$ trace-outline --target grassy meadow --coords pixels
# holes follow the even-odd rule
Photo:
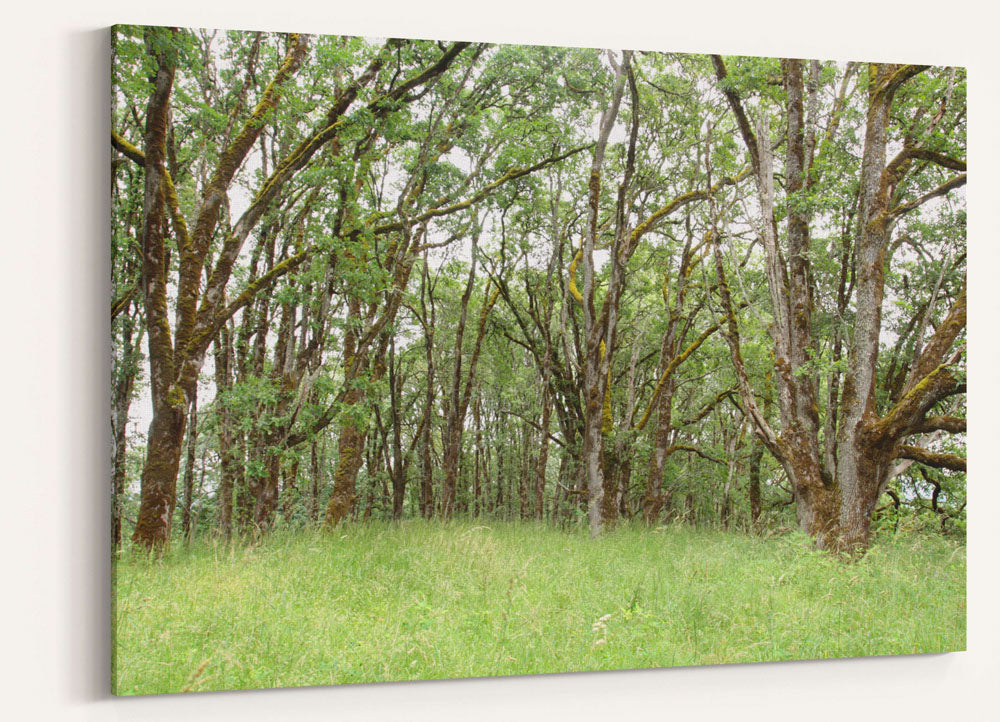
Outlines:
[[[115,564],[114,691],[125,695],[581,671],[953,651],[966,647],[966,562],[964,545],[935,537],[905,533],[879,541],[860,562],[846,564],[815,550],[799,535],[766,538],[677,526],[654,530],[625,526],[594,541],[586,533],[524,523],[408,522],[348,525],[335,534],[278,530],[254,546],[197,540],[188,549],[178,543],[160,560],[125,555]]]

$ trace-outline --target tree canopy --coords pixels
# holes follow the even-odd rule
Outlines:
[[[127,535],[146,548],[201,531],[257,534],[281,524],[339,525],[350,519],[477,516],[587,523],[594,536],[628,518],[655,525],[671,519],[754,529],[797,525],[825,549],[866,549],[875,525],[909,516],[961,534],[965,513],[966,75],[962,68],[268,33],[118,26],[113,35],[112,197],[114,544]]]

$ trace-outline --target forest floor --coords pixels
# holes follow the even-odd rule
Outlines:
[[[593,541],[582,531],[563,531],[531,523],[414,522],[351,525],[332,535],[278,530],[255,546],[200,540],[186,548],[178,544],[159,562],[126,554],[116,563],[114,679],[117,694],[143,694],[674,666],[953,651],[966,647],[966,561],[964,545],[930,536],[904,533],[877,543],[860,562],[847,564],[814,550],[798,535],[765,538],[678,526],[658,529],[624,527]]]

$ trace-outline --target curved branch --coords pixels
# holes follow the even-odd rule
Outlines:
[[[126,309],[138,290],[138,284],[132,284],[119,298],[112,301],[111,306],[111,319],[112,321],[121,313]]]
[[[438,217],[445,216],[470,207],[474,204],[484,199],[495,190],[510,181],[529,175],[550,165],[568,158],[593,146],[593,143],[575,148],[562,154],[544,159],[529,167],[515,167],[510,169],[497,179],[466,199],[449,206],[430,209],[419,215],[408,219],[409,225],[416,225]],[[376,234],[383,234],[402,230],[404,221],[397,221],[376,227],[371,231]]]
[[[927,417],[919,424],[910,431],[910,434],[928,433],[935,431],[944,431],[950,433],[965,433],[967,430],[967,419],[959,417],[949,416],[934,416]]]
[[[141,167],[145,167],[145,155],[142,151],[111,129],[111,143],[114,148]]]
[[[914,200],[907,203],[898,205],[889,212],[889,217],[894,218],[916,209],[931,199],[944,195],[952,190],[965,185],[967,181],[967,173],[963,173],[952,178],[938,186],[933,190]]]
[[[723,317],[718,320],[711,326],[707,328],[682,352],[674,357],[668,364],[661,375],[648,406],[640,420],[633,426],[633,430],[642,430],[646,425],[667,381],[677,368],[714,333],[718,330],[727,319]]]
[[[956,159],[934,151],[917,148],[914,148],[903,151],[908,157],[933,163],[942,167],[962,172],[968,171],[966,161],[960,159]]]
[[[919,463],[937,468],[942,468],[960,472],[966,472],[966,459],[954,454],[929,451],[920,447],[909,445],[897,445],[894,450],[894,458],[900,458],[911,459]]]
[[[736,118],[742,136],[751,158],[753,170],[756,174],[760,166],[760,161],[758,153],[758,143],[740,99],[734,91],[727,86],[728,73],[723,60],[720,55],[712,55],[711,57],[721,89]]]
[[[678,451],[685,451],[696,455],[709,461],[722,465],[726,465],[726,461],[721,460],[703,452],[695,447],[683,444],[673,444],[665,450],[665,455],[668,456]]]

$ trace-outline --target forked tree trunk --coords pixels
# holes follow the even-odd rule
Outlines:
[[[183,410],[193,390],[206,350],[225,322],[268,284],[251,287],[229,306],[222,305],[225,290],[246,239],[291,179],[308,166],[319,150],[337,139],[344,126],[339,120],[348,112],[361,92],[374,81],[393,50],[405,42],[390,39],[357,79],[341,87],[320,126],[277,164],[247,209],[227,233],[203,291],[200,284],[229,186],[264,126],[264,119],[277,105],[281,92],[302,64],[307,52],[306,37],[292,33],[287,55],[244,125],[223,151],[203,193],[193,233],[188,234],[173,191],[170,196],[179,253],[176,338],[171,338],[166,288],[168,267],[164,250],[165,130],[174,72],[174,53],[168,51],[169,39],[153,37],[163,30],[149,29],[147,52],[154,61],[155,75],[147,111],[145,146],[146,191],[144,204],[143,281],[149,330],[153,409],[139,518],[134,539],[149,548],[166,544],[175,497],[176,477],[184,428]],[[369,104],[368,111],[379,120],[398,108],[396,101],[411,102],[422,95],[411,91],[434,80],[448,69],[469,43],[454,43],[433,63],[408,82],[401,83]],[[287,260],[270,279],[270,283],[306,259],[305,251]]]
[[[876,415],[875,405],[884,280],[891,230],[896,217],[965,183],[965,175],[958,176],[917,200],[890,208],[891,195],[920,147],[911,138],[892,162],[886,163],[887,132],[894,95],[901,85],[924,70],[923,66],[869,65],[868,102],[864,147],[859,172],[859,232],[854,251],[856,311],[839,410],[828,409],[827,437],[836,427],[836,450],[827,438],[827,456],[836,466],[824,469],[819,458],[818,417],[814,375],[803,368],[814,351],[811,341],[812,284],[809,266],[809,214],[801,204],[788,204],[788,265],[777,247],[770,137],[762,125],[756,138],[738,97],[730,87],[723,88],[751,157],[761,204],[768,283],[774,320],[772,328],[782,433],[778,436],[756,406],[740,353],[738,331],[716,238],[715,252],[720,291],[729,319],[729,343],[744,405],[759,438],[784,467],[793,488],[800,527],[816,539],[817,547],[856,553],[868,547],[872,511],[885,486],[894,456],[911,452],[899,449],[900,440],[915,431],[933,405],[959,387],[949,368],[961,355],[948,353],[965,324],[965,288],[911,370],[902,397],[881,419]],[[787,97],[786,189],[789,195],[800,193],[806,185],[806,145],[813,147],[814,137],[804,129],[802,61],[789,60],[783,62]],[[721,57],[712,56],[719,80],[728,76]],[[964,170],[964,161],[943,160],[946,167]],[[842,308],[847,298],[842,293],[838,300]]]
[[[598,237],[601,178],[605,154],[611,130],[617,117],[625,83],[625,74],[622,65],[616,65],[614,85],[609,105],[602,113],[598,140],[594,152],[588,184],[588,217],[582,252],[584,283],[582,298],[585,336],[586,340],[583,383],[584,421],[582,452],[582,463],[586,480],[588,521],[591,536],[596,537],[602,533],[604,525],[602,511],[604,507],[605,485],[603,463],[603,411],[608,375],[604,367],[605,362],[610,362],[610,347],[605,354],[605,332],[595,308],[595,272],[593,256]],[[612,249],[612,263],[618,262]]]
[[[288,54],[242,129],[221,153],[208,185],[204,189],[194,230],[189,234],[171,181],[166,171],[166,127],[177,55],[168,48],[173,41],[168,30],[149,27],[146,39],[147,51],[155,68],[153,89],[147,106],[144,155],[145,181],[143,247],[143,284],[148,330],[153,418],[147,440],[147,457],[143,475],[139,518],[133,540],[149,548],[162,548],[169,539],[172,513],[176,502],[176,483],[185,423],[184,410],[194,393],[205,352],[226,319],[252,298],[252,294],[235,307],[221,307],[225,287],[244,240],[262,216],[264,210],[294,170],[259,194],[226,239],[203,294],[200,285],[227,189],[263,127],[262,119],[277,103],[281,88],[300,66],[307,48],[304,36],[292,35]],[[171,334],[167,286],[169,267],[166,256],[166,207],[169,202],[179,259],[175,336]]]

